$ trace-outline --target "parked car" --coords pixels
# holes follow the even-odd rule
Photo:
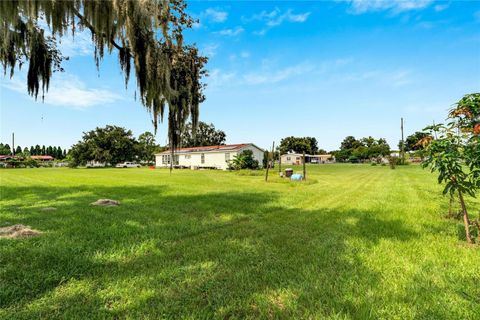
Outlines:
[[[122,162],[124,163],[120,163],[116,165],[116,168],[140,168],[141,166],[140,164],[132,162]]]

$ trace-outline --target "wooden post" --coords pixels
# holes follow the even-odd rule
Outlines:
[[[303,179],[306,180],[306,161],[305,152],[303,152]]]
[[[268,180],[268,177],[270,165],[270,154],[268,154],[267,157],[267,166],[266,171],[265,182],[269,181]],[[272,147],[272,156],[273,154],[275,144],[275,142],[273,142]]]
[[[281,166],[281,155],[279,152],[279,173],[283,172],[282,171]]]

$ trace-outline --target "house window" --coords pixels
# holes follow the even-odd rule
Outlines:
[[[169,164],[170,162],[170,155],[162,155],[162,164]]]
[[[287,157],[286,159],[287,161],[291,161],[291,157]]]
[[[191,159],[191,155],[185,155],[185,159]]]
[[[202,153],[201,156],[201,164],[204,164],[205,162],[205,154]]]
[[[230,153],[225,153],[225,160],[226,162],[230,161]]]

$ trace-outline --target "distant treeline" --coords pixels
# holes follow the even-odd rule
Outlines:
[[[26,147],[22,149],[21,145],[15,148],[15,155],[20,156],[29,157],[27,156],[46,155],[51,156],[57,159],[64,159],[67,154],[67,149],[62,149],[59,145],[58,147],[54,146],[50,146],[46,147],[45,145],[41,146],[37,145],[35,146],[31,146],[30,148]],[[13,151],[11,147],[7,144],[0,143],[0,155],[13,155]]]

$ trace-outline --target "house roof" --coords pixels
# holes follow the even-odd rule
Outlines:
[[[37,160],[53,160],[55,159],[51,156],[47,155],[35,155],[30,157],[32,158],[30,159]]]
[[[183,148],[179,148],[175,150],[175,153],[187,153],[208,152],[215,152],[234,151],[239,150],[245,147],[253,145],[254,146],[260,150],[263,150],[251,143],[245,143],[243,144],[235,144],[225,145],[207,146],[197,147]],[[157,154],[159,155],[166,154],[170,154],[170,149],[165,151]]]
[[[330,157],[333,155],[329,154],[319,154],[317,155],[305,154],[306,157]],[[289,153],[285,154],[282,154],[282,156],[303,156],[303,154],[297,153]]]

